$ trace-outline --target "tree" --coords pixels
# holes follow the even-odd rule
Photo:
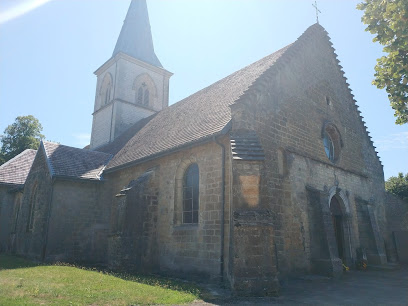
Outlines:
[[[365,2],[358,4],[356,9],[364,10],[364,14],[362,18],[362,22],[367,25],[366,31],[376,35],[373,41],[384,45],[383,51],[389,54],[378,59],[375,68],[375,77],[373,84],[381,89],[385,88],[389,98],[391,106],[395,111],[396,124],[403,124],[408,122],[408,0],[364,0]]]
[[[7,127],[4,131],[4,135],[0,135],[1,143],[2,143],[0,151],[0,164],[4,163],[22,152],[26,149],[37,149],[39,145],[40,141],[45,136],[41,134],[42,127],[38,119],[31,115],[26,116],[20,116],[16,118],[15,122]]]
[[[397,177],[390,177],[385,183],[385,188],[387,191],[396,195],[402,199],[408,201],[408,173],[404,176],[402,172],[400,172]]]

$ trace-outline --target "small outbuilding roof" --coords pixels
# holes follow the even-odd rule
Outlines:
[[[31,149],[27,149],[1,166],[0,167],[0,184],[11,185],[24,185],[25,182],[33,162],[36,154],[36,150]]]
[[[52,176],[57,177],[61,177],[94,180],[100,180],[102,171],[112,156],[111,154],[83,149],[81,149],[44,141],[43,144]]]

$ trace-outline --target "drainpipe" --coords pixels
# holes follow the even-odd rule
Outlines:
[[[214,135],[214,140],[216,144],[220,146],[222,150],[222,182],[221,186],[222,190],[221,209],[221,237],[220,262],[220,272],[221,282],[225,281],[224,280],[224,233],[225,219],[224,221],[225,215],[225,149],[224,145],[219,142]]]

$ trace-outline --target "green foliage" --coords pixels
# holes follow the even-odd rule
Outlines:
[[[356,9],[364,10],[364,14],[362,18],[362,22],[367,25],[366,31],[376,35],[373,41],[384,45],[383,51],[388,54],[378,59],[375,68],[375,79],[372,83],[381,89],[385,88],[389,98],[391,106],[395,111],[396,124],[403,124],[408,122],[408,0],[365,0],[365,2],[359,4]]]
[[[20,116],[16,118],[15,122],[7,127],[4,131],[4,135],[0,136],[1,143],[2,143],[0,151],[0,165],[16,156],[22,152],[26,149],[37,149],[40,143],[40,140],[45,137],[41,133],[42,127],[38,119],[31,115],[26,116]]]
[[[397,177],[390,177],[385,183],[385,188],[387,191],[396,195],[402,199],[408,201],[408,172],[404,177],[403,173],[400,172]]]
[[[46,265],[35,264],[17,257],[0,254],[0,305],[147,305],[166,304],[177,305],[194,302],[202,292],[194,285],[164,278],[152,276],[139,276],[128,274],[113,273],[64,264]]]

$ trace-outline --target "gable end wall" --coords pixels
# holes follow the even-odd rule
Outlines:
[[[310,238],[309,224],[315,222],[308,214],[307,185],[320,190],[327,190],[336,185],[347,193],[351,210],[351,240],[352,252],[355,256],[355,248],[360,247],[356,208],[354,201],[356,195],[372,202],[381,232],[385,234],[385,219],[383,201],[384,181],[382,167],[370,142],[352,96],[329,41],[320,33],[314,33],[315,37],[299,39],[275,66],[258,79],[244,96],[241,101],[232,107],[232,130],[251,129],[257,132],[266,156],[262,175],[260,196],[263,207],[267,206],[273,213],[276,251],[278,255],[277,263],[281,277],[311,271]],[[327,121],[333,123],[339,130],[343,143],[339,159],[336,163],[330,162],[325,154],[322,137],[322,128]],[[327,103],[326,97],[330,98],[330,104]]]

